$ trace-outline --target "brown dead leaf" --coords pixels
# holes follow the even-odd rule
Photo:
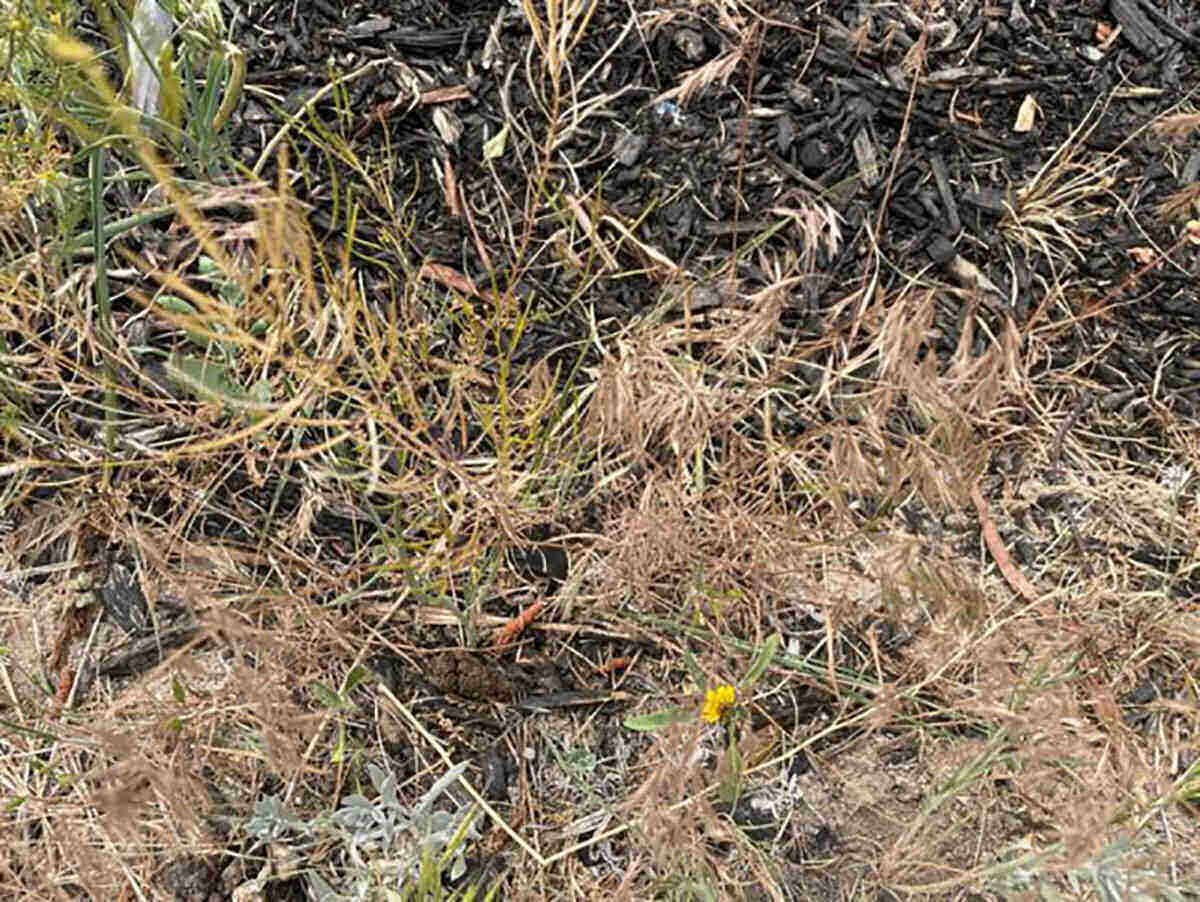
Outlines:
[[[1037,591],[1020,570],[1013,563],[990,515],[990,511],[977,483],[970,486],[970,495],[978,514],[984,539],[999,569],[1012,589],[1030,602],[1037,599]]]
[[[458,183],[451,160],[447,157],[444,162],[444,192],[449,215],[454,218],[461,218],[462,211],[459,199]]]
[[[479,291],[472,280],[449,267],[442,264],[432,263],[424,263],[418,272],[417,279],[430,279],[465,295],[469,295],[480,298],[484,297]]]
[[[1012,130],[1017,133],[1027,133],[1032,130],[1037,113],[1040,112],[1040,108],[1032,94],[1027,94],[1021,104]]]

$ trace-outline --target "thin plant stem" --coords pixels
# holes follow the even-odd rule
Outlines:
[[[116,431],[115,422],[116,407],[115,376],[112,361],[115,347],[110,294],[105,255],[104,212],[103,194],[105,159],[105,149],[102,143],[93,147],[89,159],[92,229],[95,272],[95,296],[99,312],[98,333],[100,340],[105,384],[104,395],[104,442],[107,455],[103,468],[103,484],[106,489],[110,483]]]

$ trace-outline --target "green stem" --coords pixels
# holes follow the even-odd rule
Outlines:
[[[104,183],[105,149],[101,143],[92,148],[89,159],[92,229],[95,272],[95,293],[99,314],[98,332],[103,360],[104,384],[104,441],[107,457],[103,469],[103,485],[107,488],[110,483],[116,431],[115,418],[117,408],[113,362],[115,346],[110,294],[105,255],[103,188]]]

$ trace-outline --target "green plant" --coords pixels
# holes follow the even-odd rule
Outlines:
[[[737,702],[739,692],[744,698],[773,660],[781,640],[780,634],[773,634],[758,650],[738,687],[727,684],[707,687],[700,712],[700,719],[711,724],[721,723],[725,728],[728,741],[728,767],[721,785],[719,795],[723,801],[734,802],[741,793],[743,780],[743,765],[738,744],[738,721],[745,711]],[[650,731],[695,718],[695,708],[677,706],[660,712],[626,718],[624,724],[628,730]],[[691,652],[684,650],[684,662],[698,685],[706,683],[705,676]]]
[[[96,4],[108,47],[101,50],[80,42],[70,35],[75,11],[67,9],[35,13],[27,28],[15,33],[11,59],[14,96],[37,126],[50,119],[67,127],[85,146],[121,135],[127,142],[113,142],[118,151],[130,150],[144,161],[150,147],[144,137],[163,135],[175,149],[175,159],[198,177],[217,174],[225,155],[217,153],[216,140],[240,98],[245,74],[244,54],[221,36],[224,27],[218,6],[202,0],[161,5],[155,0],[143,0],[134,10],[132,22],[120,3]],[[107,57],[116,57],[130,82],[127,94],[117,92],[108,82],[100,65]],[[154,164],[147,167],[157,176]]]
[[[997,882],[1009,889],[1031,894],[1025,897],[1057,902],[1065,898],[1078,898],[1092,888],[1100,902],[1148,902],[1152,900],[1168,900],[1172,902],[1182,902],[1185,895],[1165,881],[1162,874],[1139,864],[1131,850],[1129,837],[1122,837],[1110,843],[1085,865],[1065,871],[1043,869],[1041,856],[1032,859],[1022,858]],[[1071,895],[1062,894],[1055,884],[1065,884]]]
[[[440,898],[442,873],[447,873],[452,880],[459,880],[466,871],[465,846],[468,839],[479,838],[474,826],[474,812],[460,806],[453,811],[435,810],[433,805],[465,771],[466,763],[453,766],[410,808],[399,798],[395,776],[376,765],[367,765],[368,776],[378,795],[373,801],[360,793],[346,796],[336,812],[307,821],[292,815],[277,796],[267,796],[256,802],[254,814],[246,825],[247,833],[267,843],[289,835],[300,842],[334,840],[343,846],[351,866],[341,880],[310,871],[307,876],[314,897],[322,902],[374,899],[382,892],[384,898]]]
[[[267,320],[258,316],[246,331],[232,325],[244,304],[245,296],[241,286],[226,274],[212,258],[202,253],[197,261],[197,282],[212,289],[207,293],[196,291],[192,293],[195,303],[175,294],[163,294],[157,297],[157,307],[183,329],[189,341],[205,351],[204,357],[179,352],[169,355],[166,362],[168,372],[179,386],[205,399],[220,402],[231,408],[253,410],[269,404],[272,390],[270,382],[263,377],[247,388],[239,383],[236,373],[240,349],[237,338],[261,339],[270,328]],[[215,336],[230,336],[226,340]]]
[[[743,695],[747,694],[773,660],[782,638],[777,634],[769,637],[755,655],[744,677],[736,687],[730,685],[708,686],[700,717],[710,723],[726,719],[735,713],[734,699],[739,692]],[[676,706],[656,713],[627,717],[624,722],[627,729],[639,731],[651,731],[689,720],[696,716],[694,706]],[[683,656],[684,663],[697,685],[706,685],[709,681],[692,653],[685,649]],[[715,711],[719,716],[711,716]]]

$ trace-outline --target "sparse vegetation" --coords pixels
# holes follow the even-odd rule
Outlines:
[[[1009,199],[995,231],[1026,306],[993,292],[968,240],[945,271],[882,250],[883,209],[847,222],[838,211],[846,185],[795,187],[762,224],[744,202],[746,135],[727,144],[736,176],[704,201],[736,200],[732,246],[676,260],[643,225],[671,196],[620,209],[583,172],[580,140],[614,102],[598,61],[576,62],[606,6],[573,0],[522,3],[521,63],[505,67],[497,127],[467,161],[448,152],[432,175],[393,144],[387,110],[371,112],[385,137],[365,143],[350,88],[371,62],[296,100],[252,83],[215,5],[196,9],[158,58],[170,98],[152,123],[129,110],[123,4],[70,5],[3,0],[9,77],[0,89],[0,831],[0,883],[12,899],[731,899],[1002,898],[1192,899],[1199,889],[1197,477],[1200,447],[1194,416],[1156,394],[1169,366],[1195,367],[1200,331],[1162,335],[1150,392],[1102,393],[1095,368],[1130,366],[1107,319],[1173,266],[1187,239],[1140,243],[1122,280],[1098,282],[1077,266],[1105,242],[1094,223],[1118,212],[1149,233],[1123,194],[1123,148],[1092,148],[1093,111],[1069,126]],[[734,83],[749,122],[767,17],[720,1],[705,7],[723,49],[653,100],[677,106]],[[225,131],[244,93],[287,116],[260,156],[246,156]],[[431,184],[473,265],[417,253]],[[620,37],[645,41],[701,13],[686,5],[622,10]],[[1196,128],[1196,113],[1173,107],[1144,126],[1167,139]],[[1156,208],[1175,230],[1196,199],[1184,189]],[[435,103],[415,74],[403,103]],[[925,66],[925,36],[907,60],[910,78]],[[325,230],[315,198],[337,211]],[[831,278],[849,246],[862,254]]]

